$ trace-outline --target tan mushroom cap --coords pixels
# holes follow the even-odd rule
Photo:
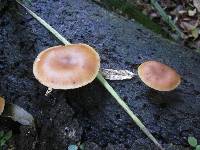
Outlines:
[[[149,61],[142,63],[138,68],[138,74],[142,81],[148,86],[156,90],[161,91],[170,91],[174,89],[181,83],[181,79],[179,74],[173,69],[166,65],[159,62],[153,61]]]
[[[33,65],[33,70],[34,76],[38,79],[40,83],[50,88],[55,89],[72,89],[81,87],[93,81],[96,77],[98,73],[100,66],[100,58],[97,52],[91,47],[85,44],[70,44],[72,45],[61,46],[57,46],[49,48],[41,52],[37,57]]]
[[[5,105],[5,101],[4,98],[0,97],[0,115],[3,113]]]

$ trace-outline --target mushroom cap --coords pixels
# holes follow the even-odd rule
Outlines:
[[[159,62],[155,61],[149,61],[142,63],[138,68],[138,74],[141,80],[148,86],[156,90],[161,91],[170,91],[176,88],[181,82],[181,78],[180,76],[175,70],[168,66]]]
[[[100,66],[100,58],[98,54],[93,48],[88,45],[84,44],[72,44],[70,45],[62,46],[58,46],[52,47],[42,51],[37,57],[34,62],[33,67],[33,71],[34,75],[39,82],[44,85],[50,88],[55,89],[73,89],[81,87],[93,81],[96,77],[98,73]]]
[[[0,97],[0,115],[3,113],[5,105],[5,101],[4,98]]]

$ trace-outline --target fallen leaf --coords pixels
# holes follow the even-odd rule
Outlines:
[[[188,14],[189,16],[193,16],[197,13],[196,9],[192,10],[188,10]]]
[[[199,13],[200,11],[200,0],[193,0],[193,4],[196,8],[198,11]]]
[[[6,103],[4,110],[4,112],[2,114],[3,117],[8,117],[15,121],[16,121],[23,125],[29,125],[34,126],[34,119],[32,115],[22,108],[14,104],[10,103]]]
[[[115,80],[124,80],[133,78],[136,74],[127,70],[121,70],[107,69],[102,69],[102,75],[106,78],[104,79]]]
[[[179,16],[180,14],[178,13],[182,13],[183,7],[182,5],[177,5],[176,8],[171,11],[170,10],[170,15],[175,16]]]
[[[198,20],[191,20],[189,21],[182,21],[180,22],[180,26],[183,30],[184,29],[185,32],[189,32],[195,29],[198,25]]]

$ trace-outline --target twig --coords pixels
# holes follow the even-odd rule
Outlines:
[[[128,106],[119,96],[115,91],[104,78],[101,74],[100,71],[97,76],[97,78],[100,82],[107,90],[115,99],[129,115],[133,120],[140,128],[155,144],[158,147],[162,150],[165,150],[162,147],[154,137],[149,131],[143,124],[136,115],[132,112]],[[16,0],[20,5],[26,9],[29,13],[31,15],[41,24],[50,32],[55,36],[64,44],[71,44],[65,38],[54,29],[45,21],[38,16],[33,12],[21,3],[20,1]]]
[[[157,1],[158,0],[151,0],[151,3],[154,7],[159,13],[162,19],[174,30],[175,30],[178,35],[179,38],[183,38],[184,37],[184,33],[182,32],[181,31],[175,24],[172,20],[166,13],[162,7],[161,7]]]

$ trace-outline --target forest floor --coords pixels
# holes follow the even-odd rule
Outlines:
[[[132,121],[129,117],[102,86],[96,80],[87,86],[73,90],[55,90],[48,96],[44,95],[47,89],[34,78],[32,71],[33,62],[39,52],[51,46],[60,45],[60,43],[22,8],[13,1],[9,1],[1,10],[0,15],[0,96],[4,97],[7,102],[11,102],[20,106],[32,114],[35,119],[36,129],[32,127],[20,125],[4,118],[0,118],[0,130],[13,130],[13,136],[7,145],[7,147],[19,150],[64,150],[71,144],[84,144],[86,150],[157,150],[154,145]],[[102,68],[126,69],[131,71],[144,61],[153,59],[169,65],[176,69],[182,76],[182,84],[175,91],[169,92],[159,92],[152,90],[147,87],[136,77],[130,80],[118,81],[109,82],[137,115],[151,132],[167,150],[186,150],[190,148],[187,142],[187,136],[194,136],[200,140],[200,91],[199,77],[200,71],[200,59],[199,54],[185,47],[165,39],[145,28],[141,25],[134,21],[107,10],[90,0],[58,0],[60,1],[50,0],[46,1],[40,0],[36,0],[31,3],[30,8],[49,23],[72,43],[86,43],[96,48],[100,55]]]

